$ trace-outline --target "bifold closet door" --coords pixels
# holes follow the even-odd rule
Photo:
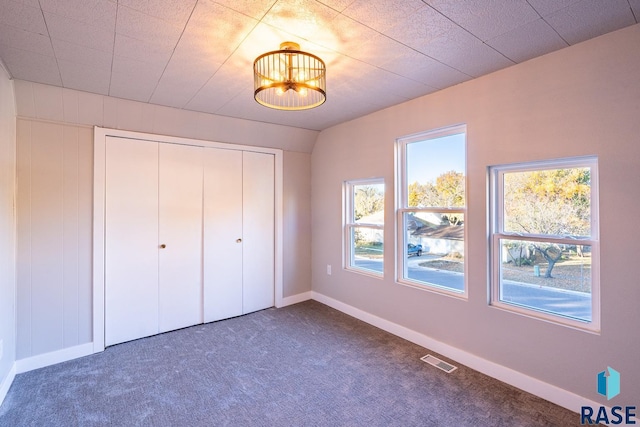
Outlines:
[[[205,149],[204,164],[204,321],[208,322],[236,316],[274,306],[274,156],[270,154],[217,149]]]
[[[120,138],[108,137],[106,144],[106,189],[105,238],[105,345],[111,345],[158,333],[158,187],[158,144],[154,142],[136,141]]]
[[[243,314],[243,282],[242,271],[243,267],[242,200],[242,152],[234,150],[212,149],[205,149],[204,160],[204,304],[204,321],[209,322],[229,318]]]
[[[203,174],[202,147],[161,143],[159,147],[159,227],[158,231],[159,253],[159,303],[158,332],[164,332],[202,323],[202,250]]]
[[[274,193],[274,156],[269,154],[250,152],[243,152],[243,209],[242,213],[243,235],[243,313],[248,313],[270,307],[274,305]]]
[[[202,323],[202,188],[203,184],[202,147],[197,147],[108,137],[106,145],[105,275],[105,344],[110,345]]]

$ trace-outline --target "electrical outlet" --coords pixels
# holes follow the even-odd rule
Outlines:
[[[332,273],[332,269],[331,265],[327,265],[327,275],[331,275]]]

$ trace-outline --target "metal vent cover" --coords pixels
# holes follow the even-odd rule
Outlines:
[[[420,358],[421,360],[446,372],[446,373],[450,373],[457,369],[457,367],[445,362],[434,356],[429,354]]]

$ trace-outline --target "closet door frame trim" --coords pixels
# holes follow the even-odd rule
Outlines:
[[[256,152],[274,155],[274,215],[275,219],[274,228],[274,285],[275,307],[282,307],[283,297],[283,151],[279,149],[208,141],[104,128],[96,126],[94,130],[94,175],[93,198],[93,354],[105,350],[105,246],[106,172],[106,137],[117,137],[135,140],[140,140],[242,151]]]

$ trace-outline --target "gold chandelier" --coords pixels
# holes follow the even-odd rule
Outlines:
[[[280,50],[264,53],[254,60],[254,97],[257,102],[268,107],[283,110],[302,110],[316,107],[324,103],[326,98],[326,70],[325,63],[318,57],[312,54],[300,51],[300,46],[293,42],[285,42],[280,44]]]

